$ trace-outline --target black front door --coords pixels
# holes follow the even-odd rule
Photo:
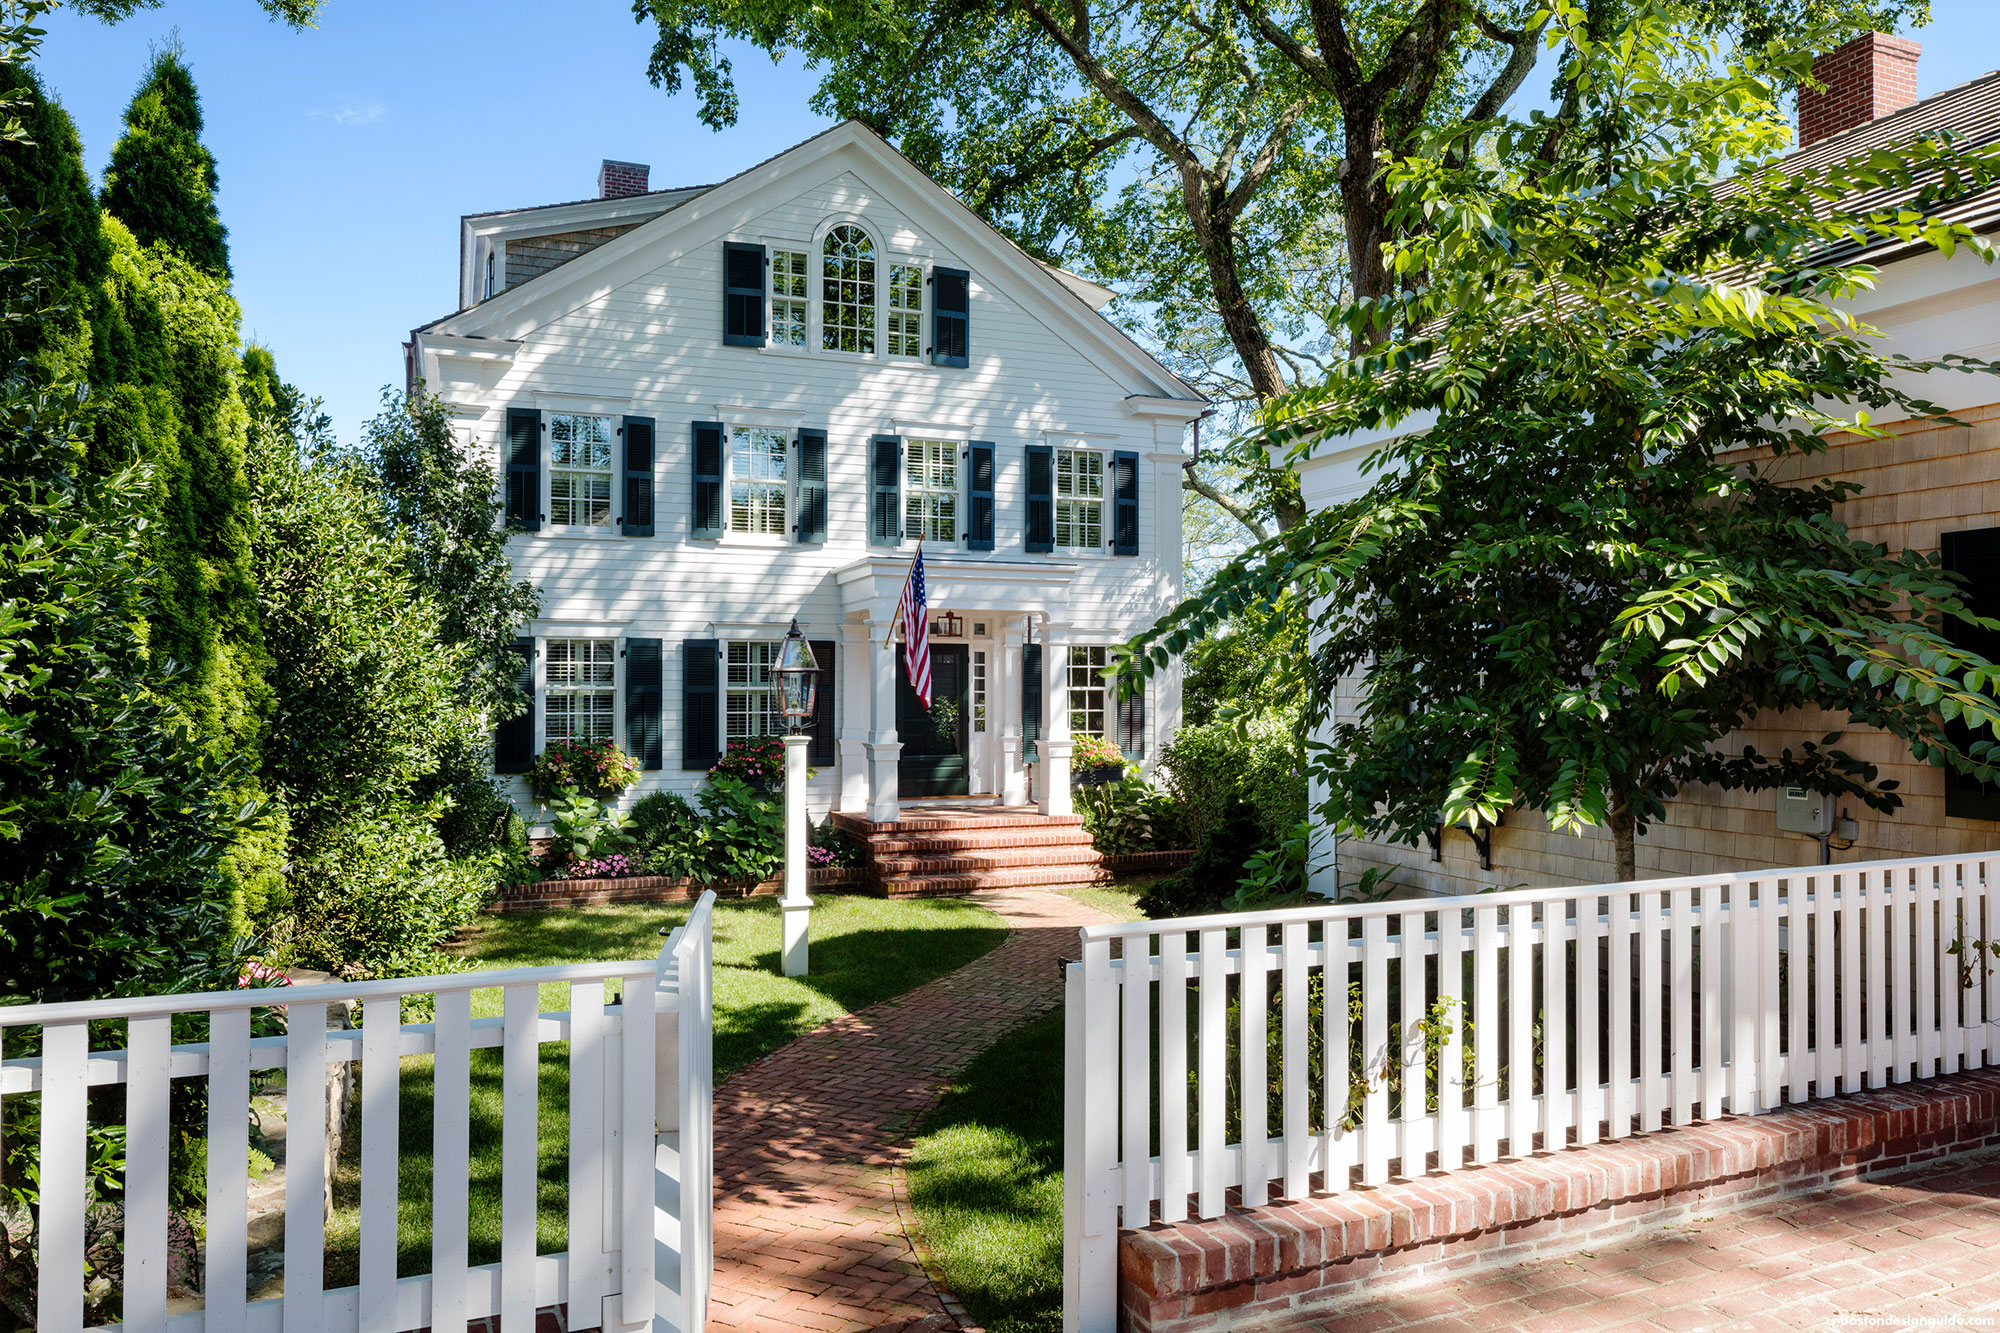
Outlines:
[[[899,790],[906,797],[956,796],[969,794],[968,736],[969,650],[965,645],[935,645],[931,646],[932,706],[927,711],[910,683],[899,653],[897,657],[898,684],[896,726],[902,747],[899,762]]]

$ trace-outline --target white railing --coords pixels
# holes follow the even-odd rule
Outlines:
[[[568,1303],[570,1326],[695,1331],[702,1328],[710,1270],[712,894],[706,894],[656,958],[352,983],[0,1008],[0,1041],[14,1028],[40,1028],[39,1056],[0,1060],[0,1098],[40,1095],[37,1330],[72,1333],[85,1327],[86,1150],[94,1088],[124,1085],[123,1109],[108,1122],[124,1136],[122,1325],[130,1333],[277,1333],[464,1328],[469,1320],[497,1314],[509,1329],[533,1328],[538,1307]],[[248,1300],[247,1193],[253,1072],[284,1070],[286,1105],[282,1297]],[[169,1138],[176,1081],[197,1079],[205,1096],[206,1178],[200,1310],[169,1315]],[[358,1284],[325,1290],[328,1070],[346,1062],[359,1073]],[[399,1166],[403,1148],[401,1063],[411,1056],[432,1056],[431,1271],[398,1277]],[[568,1252],[537,1255],[542,1046],[568,1042]],[[473,1050],[500,1051],[499,1262],[470,1264]],[[473,1018],[474,992],[500,990],[500,1015]],[[568,1009],[542,1013],[540,987],[567,987]],[[403,1024],[404,1004],[434,1002],[434,1022]],[[359,1005],[359,1028],[329,1026],[330,1008]],[[175,1018],[205,1028],[206,1041],[174,1043]],[[252,1036],[254,1022],[283,1029],[278,1035]]]
[[[1247,1207],[1643,1131],[2000,1063],[2000,1003],[1984,944],[2000,939],[2000,852],[1085,927],[1081,960],[1066,967],[1065,1328],[1091,1333],[1116,1327],[1117,1228],[1219,1216],[1232,1202]]]

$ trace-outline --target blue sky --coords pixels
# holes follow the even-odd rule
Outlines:
[[[740,124],[718,135],[698,123],[692,96],[667,97],[644,78],[652,29],[634,24],[627,0],[483,0],[329,0],[320,28],[298,33],[267,20],[252,0],[171,0],[112,28],[62,10],[51,16],[39,65],[44,79],[77,121],[92,174],[100,175],[151,47],[177,32],[202,92],[247,335],[273,348],[285,377],[325,399],[341,438],[352,441],[385,384],[401,382],[400,345],[411,327],[449,312],[455,304],[457,218],[465,212],[589,197],[604,157],[649,163],[654,187],[717,181],[815,132],[826,124],[807,109],[815,81],[796,59],[778,67],[754,51],[739,54]],[[1926,96],[2000,66],[2000,7],[1987,0],[1934,0],[1934,23],[1911,34],[1924,44],[1918,91]]]

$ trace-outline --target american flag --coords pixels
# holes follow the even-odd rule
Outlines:
[[[900,597],[896,615],[903,628],[906,670],[913,689],[927,710],[933,701],[928,636],[927,599],[921,540],[920,541]]]

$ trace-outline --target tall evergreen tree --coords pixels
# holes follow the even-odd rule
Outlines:
[[[177,45],[158,52],[125,114],[126,130],[113,151],[104,181],[103,204],[106,211],[126,224],[142,246],[170,246],[199,269],[225,280],[230,274],[226,236],[215,202],[217,178],[214,158],[201,139],[203,119],[196,85]]]

